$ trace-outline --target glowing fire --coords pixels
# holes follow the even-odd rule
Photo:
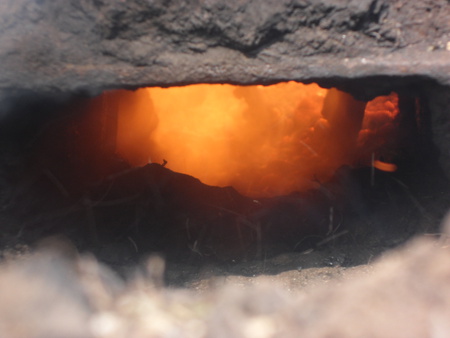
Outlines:
[[[326,90],[314,84],[308,85],[292,82],[269,86],[197,85],[167,88],[145,88],[133,92],[123,90],[105,93],[101,97],[110,113],[116,113],[116,152],[133,166],[140,166],[150,162],[167,163],[167,168],[197,177],[206,184],[221,186],[231,185],[246,196],[272,196],[313,187],[331,177],[341,165],[371,165],[382,170],[393,171],[395,167],[391,162],[389,138],[395,131],[395,120],[398,113],[396,94],[379,98],[368,103],[359,101],[347,94],[334,89]]]

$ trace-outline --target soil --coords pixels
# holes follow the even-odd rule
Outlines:
[[[3,211],[1,245],[4,259],[48,246],[47,238],[59,238],[58,242],[70,243],[70,250],[79,254],[90,253],[123,277],[128,278],[150,257],[158,256],[165,259],[164,285],[204,290],[220,278],[246,284],[256,283],[260,276],[270,276],[290,289],[301,289],[305,286],[326,283],[331,280],[346,278],[347,274],[355,270],[370,271],[370,263],[387,251],[400,245],[417,234],[438,234],[440,221],[447,210],[450,194],[448,182],[436,167],[418,166],[413,170],[394,173],[376,172],[372,181],[370,168],[355,169],[341,168],[334,179],[321,185],[317,190],[273,198],[253,199],[241,195],[233,189],[206,186],[193,177],[173,172],[157,163],[140,168],[129,169],[92,187],[89,192],[74,198],[63,199],[51,180],[43,176],[35,178],[15,194]]]

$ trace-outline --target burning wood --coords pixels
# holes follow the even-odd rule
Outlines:
[[[342,92],[290,82],[272,86],[235,87],[230,85],[207,85],[168,89],[154,88],[131,91],[108,92],[91,100],[79,100],[66,107],[72,113],[48,126],[39,141],[40,149],[33,155],[39,165],[31,177],[35,177],[19,194],[39,184],[48,196],[50,190],[59,196],[31,201],[30,216],[39,209],[40,217],[26,220],[24,228],[45,222],[41,229],[49,229],[62,217],[79,214],[87,225],[88,235],[94,243],[120,236],[128,238],[135,251],[156,251],[174,247],[227,260],[231,257],[260,256],[263,250],[277,241],[295,250],[300,250],[302,238],[312,235],[319,241],[335,234],[341,218],[348,213],[364,214],[364,202],[352,174],[338,169],[349,165],[393,171],[387,160],[394,160],[396,123],[398,113],[397,96],[393,94],[366,104]],[[187,170],[194,167],[180,165],[194,162],[199,177],[176,173],[173,169]],[[204,184],[197,178],[202,178],[225,187]],[[19,213],[26,214],[28,209],[18,206]],[[146,164],[149,160],[163,164]]]
[[[149,162],[161,163],[167,160],[170,169],[197,177],[206,184],[220,186],[232,186],[244,195],[253,197],[274,196],[316,188],[316,179],[323,182],[329,180],[341,165],[362,166],[372,166],[371,155],[376,154],[377,163],[384,162],[387,154],[391,160],[395,160],[397,127],[396,120],[398,113],[397,98],[395,94],[377,99],[368,103],[356,100],[350,95],[334,89],[328,90],[312,85],[290,82],[269,86],[196,85],[170,88],[144,88],[135,92],[123,91],[108,92],[94,99],[82,113],[86,116],[86,122],[81,121],[81,128],[92,129],[92,120],[97,114],[100,125],[98,141],[104,145],[93,147],[103,154],[117,154],[133,166],[142,166]],[[106,156],[100,156],[94,167],[108,167]]]
[[[376,160],[373,162],[373,166],[378,169],[384,171],[390,172],[394,172],[397,170],[397,166],[395,164],[383,162],[378,160]]]

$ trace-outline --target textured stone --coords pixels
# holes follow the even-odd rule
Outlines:
[[[435,88],[433,87],[428,90],[427,96],[429,104],[428,103],[431,119],[431,131],[433,144],[436,146],[439,151],[438,158],[440,166],[450,180],[450,133],[449,135],[450,127],[450,87],[441,87]]]
[[[3,0],[0,5],[0,94],[28,91],[43,93],[86,91],[93,93],[109,88],[131,88],[154,85],[171,85],[203,82],[212,83],[265,84],[284,80],[317,81],[325,86],[338,85],[361,95],[376,95],[397,85],[412,84],[429,80],[446,85],[450,84],[450,53],[446,47],[450,40],[450,3],[446,0],[407,1],[403,0],[282,0],[278,1],[264,0],[153,1],[87,0]],[[360,93],[361,83],[354,85],[349,79],[365,79],[369,86]],[[395,76],[394,80],[386,82],[384,76]]]
[[[363,266],[346,272],[342,267],[340,277],[331,278],[333,269],[292,271],[270,276],[245,277],[239,276],[225,280],[217,279],[205,290],[198,292],[193,289],[155,288],[151,278],[152,262],[148,262],[147,277],[144,271],[125,283],[106,267],[89,257],[67,260],[54,253],[40,253],[28,256],[20,261],[9,261],[0,263],[0,297],[0,333],[3,337],[232,337],[447,337],[450,329],[450,254],[448,246],[448,226],[445,225],[446,234],[438,241],[427,238],[416,239],[401,249],[390,252],[372,266]],[[306,276],[309,285],[292,287],[302,275]]]

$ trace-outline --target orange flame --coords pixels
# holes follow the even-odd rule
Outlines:
[[[380,170],[388,172],[394,172],[397,170],[397,166],[394,164],[384,162],[377,160],[375,160],[373,164],[374,167]]]
[[[310,188],[330,178],[340,166],[360,164],[370,166],[372,153],[376,153],[377,167],[388,171],[393,168],[382,164],[384,160],[392,161],[386,140],[393,131],[393,122],[398,112],[396,94],[367,103],[356,100],[349,95],[334,89],[326,90],[315,84],[307,85],[294,82],[289,82],[268,86],[256,86],[210,85],[204,84],[167,88],[144,88],[134,92],[122,90],[103,94],[103,98],[114,97],[114,105],[117,118],[116,152],[133,166],[140,166],[150,162],[163,163],[166,159],[168,168],[194,176],[207,184],[219,186],[231,185],[246,196],[272,196]]]

